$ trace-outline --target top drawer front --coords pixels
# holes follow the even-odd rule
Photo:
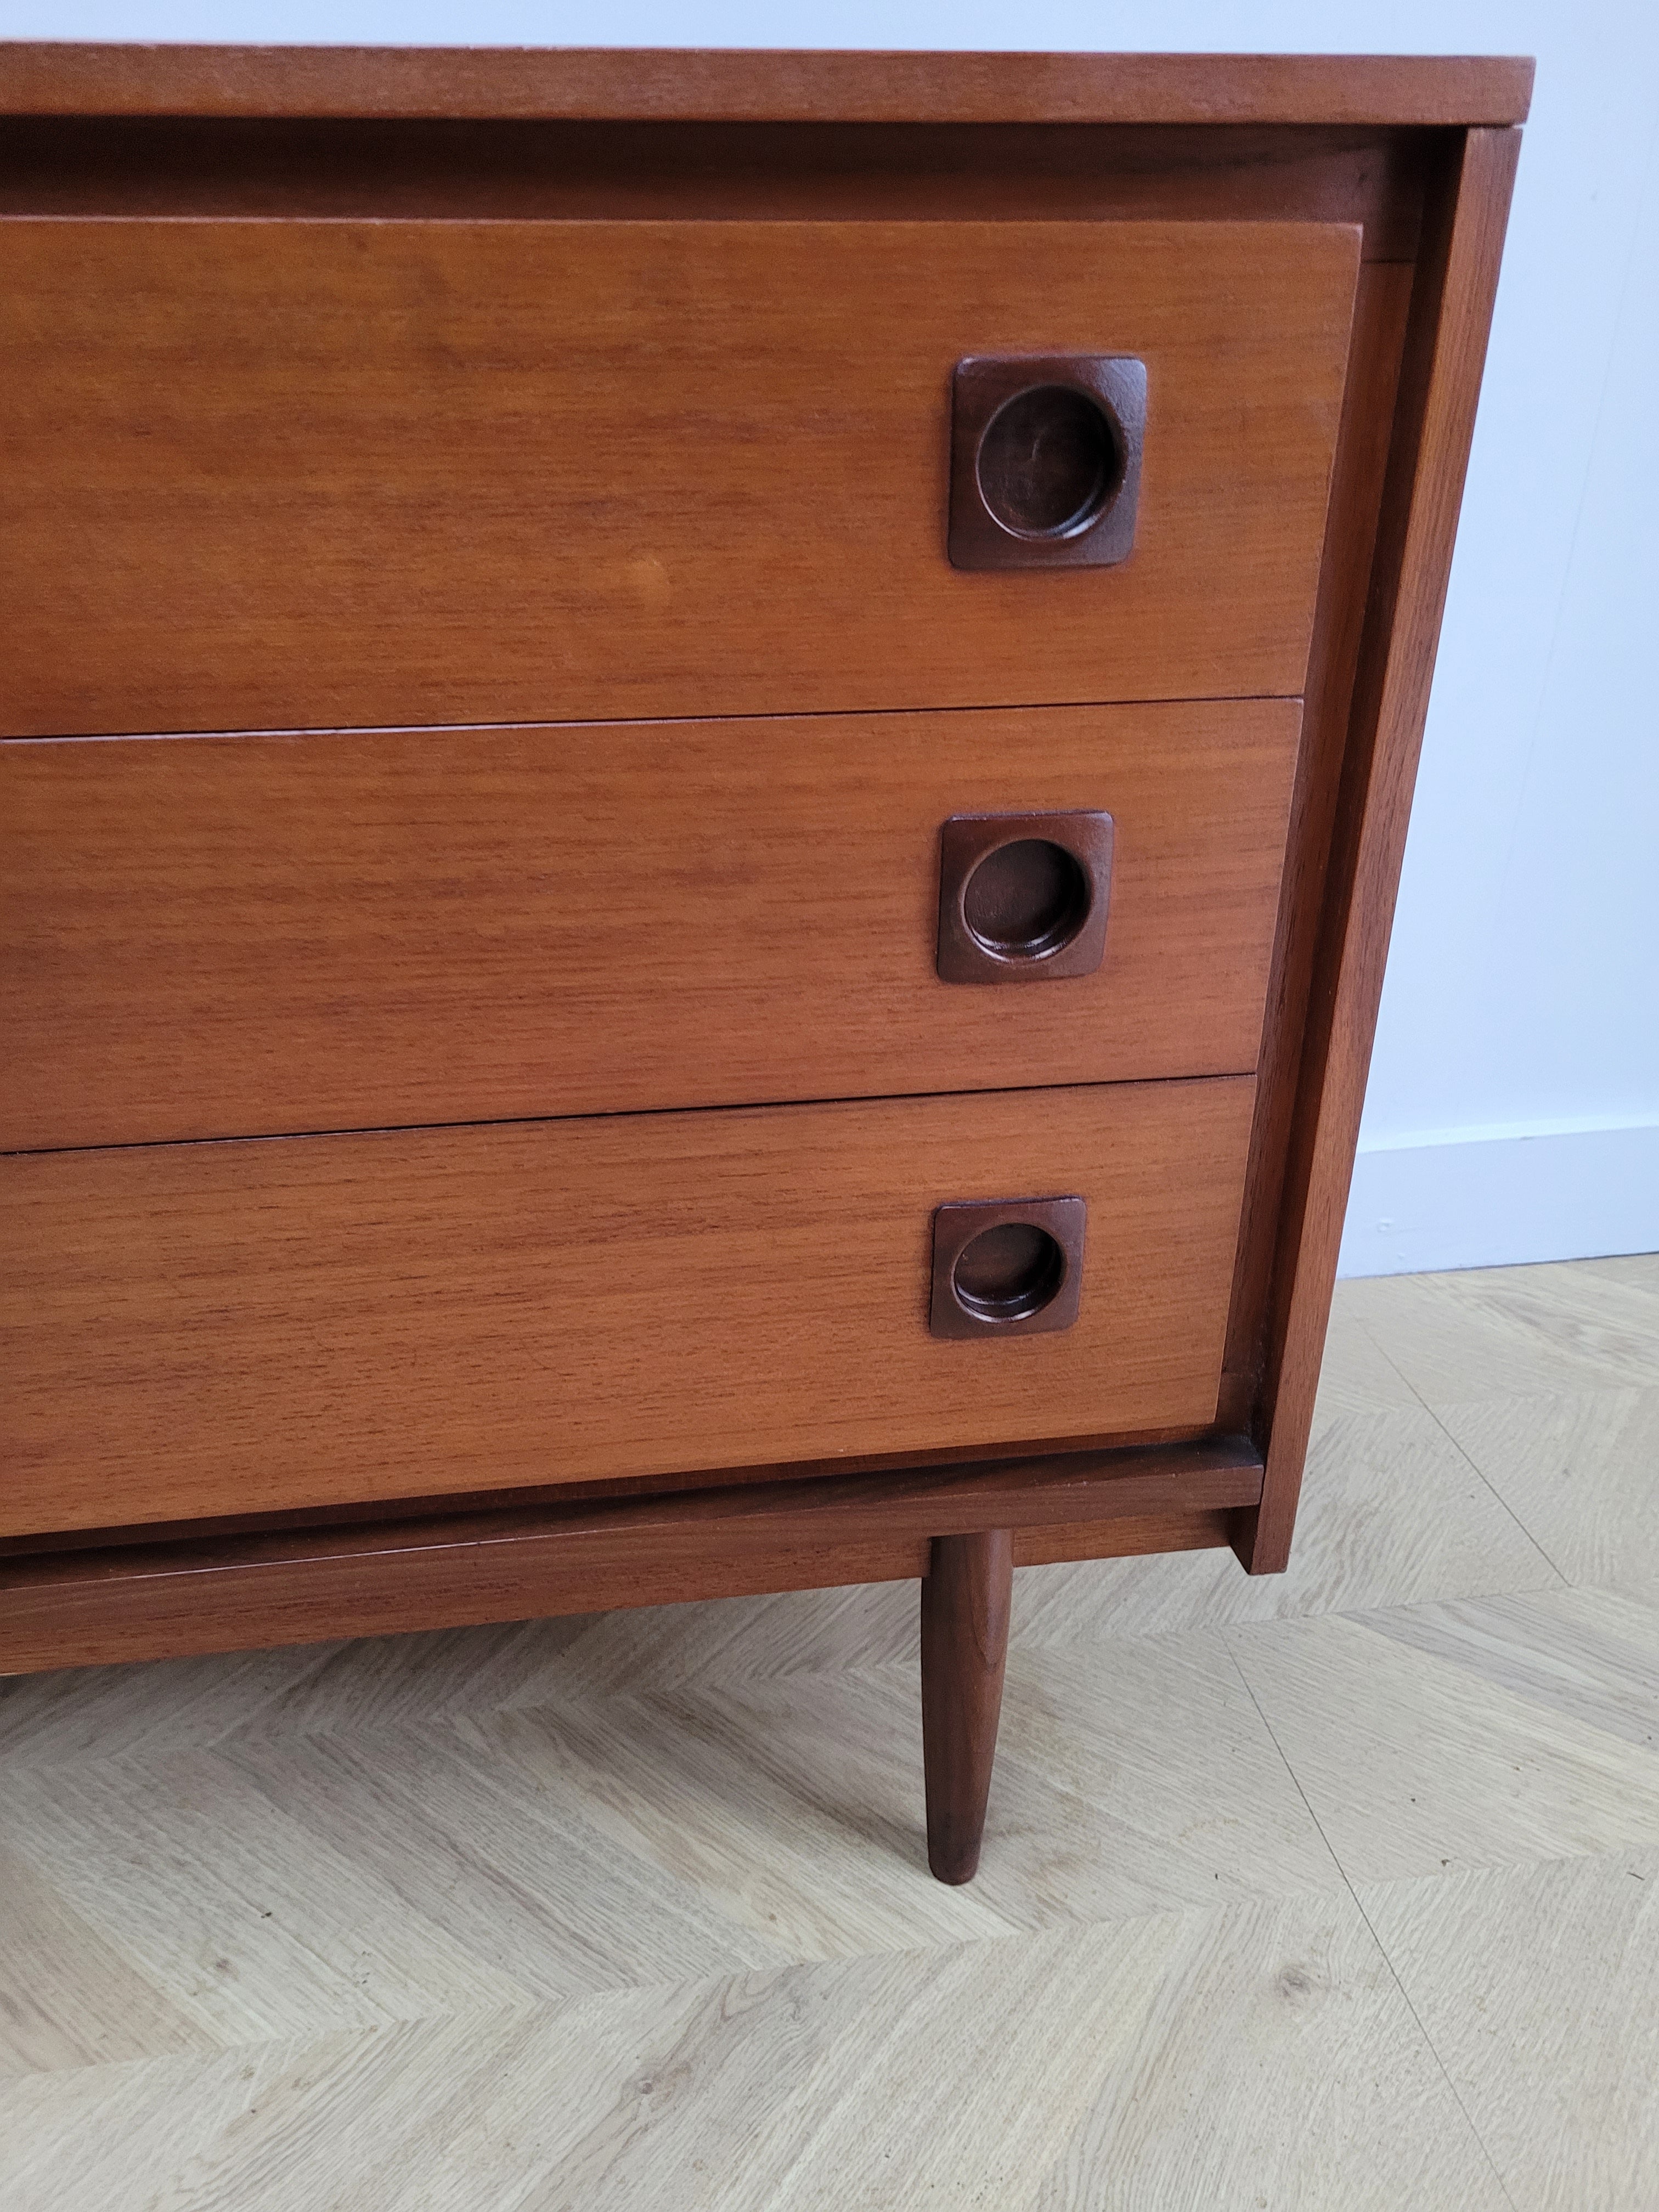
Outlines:
[[[0,489],[11,662],[2,726],[13,734],[527,720],[1299,692],[1304,678],[1358,261],[1356,228],[1313,224],[260,222],[14,218],[0,222],[0,322],[9,378]],[[945,557],[951,371],[968,354],[1133,354],[1147,364],[1148,417],[1136,550],[1119,568],[962,574]]]

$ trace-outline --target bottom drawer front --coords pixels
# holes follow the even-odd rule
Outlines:
[[[5,1480],[0,1533],[94,1527],[462,1492],[1196,1425],[1213,1418],[1254,1087],[1246,1078],[10,1157],[2,1164]],[[929,1333],[933,1210],[945,1200],[1079,1195],[1088,1204],[1079,1319],[1064,1331],[947,1340]]]

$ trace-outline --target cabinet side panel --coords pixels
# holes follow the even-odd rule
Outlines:
[[[1226,1362],[1229,1383],[1243,1407],[1253,1404],[1261,1380],[1280,1206],[1300,1070],[1300,1055],[1370,586],[1413,284],[1411,266],[1395,264],[1362,270],[1337,457],[1276,935],[1259,1056],[1257,1104]]]
[[[1286,1564],[1318,1379],[1416,773],[1519,147],[1519,131],[1477,130],[1468,134],[1455,181],[1419,271],[1371,593],[1329,870],[1285,1184],[1265,1383],[1266,1474],[1262,1502],[1240,1536],[1239,1553],[1252,1572],[1279,1571]]]

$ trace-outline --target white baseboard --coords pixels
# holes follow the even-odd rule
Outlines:
[[[1358,1156],[1339,1262],[1339,1275],[1354,1277],[1522,1263],[1659,1250],[1659,1123],[1634,1127],[1468,1136],[1449,1140],[1362,1149]]]

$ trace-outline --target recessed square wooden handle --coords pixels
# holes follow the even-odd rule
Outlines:
[[[937,972],[949,982],[994,983],[1072,978],[1094,973],[1103,959],[1115,834],[1113,817],[1103,810],[1064,812],[952,817],[942,826]]]
[[[953,388],[949,558],[960,569],[995,569],[1114,565],[1127,558],[1134,543],[1146,413],[1146,363],[1132,356],[1065,356],[969,357],[957,364]]]
[[[935,1210],[930,1328],[933,1335],[949,1339],[1055,1332],[1073,1326],[1079,1310],[1086,1203],[1080,1196],[947,1202]]]

